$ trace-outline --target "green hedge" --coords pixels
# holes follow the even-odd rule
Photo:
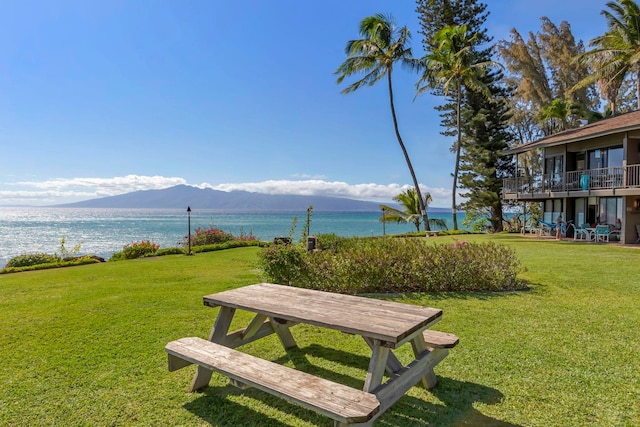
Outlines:
[[[347,240],[339,239],[328,249],[308,252],[304,247],[297,245],[273,245],[260,252],[260,262],[267,279],[273,282],[295,286],[346,293],[425,292],[463,291],[492,291],[522,289],[526,285],[516,277],[522,268],[513,250],[506,246],[492,243],[475,243],[457,242],[453,244],[433,244],[430,240],[410,238],[386,238],[376,239],[352,238]],[[325,247],[319,238],[319,247]]]
[[[6,266],[4,269],[0,270],[0,274],[13,273],[28,271],[42,270],[46,269],[67,267],[90,264],[98,263],[102,262],[99,259],[93,258],[90,256],[85,256],[74,259],[70,261],[63,261],[58,259],[58,261],[33,265],[18,267],[14,267]]]

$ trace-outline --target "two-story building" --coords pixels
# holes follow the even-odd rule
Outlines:
[[[529,143],[518,146],[505,153],[520,156],[528,152],[541,150],[543,158],[543,174],[531,176],[516,168],[516,176],[504,180],[502,198],[506,200],[543,203],[543,221],[554,223],[560,213],[567,220],[573,220],[574,224],[615,224],[617,219],[621,220],[622,226],[620,240],[623,244],[634,244],[640,237],[635,226],[640,224],[640,110],[601,120],[578,128],[569,130]]]

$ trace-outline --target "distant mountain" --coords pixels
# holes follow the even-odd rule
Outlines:
[[[119,195],[60,205],[55,207],[117,208],[145,208],[168,209],[184,209],[188,206],[194,209],[208,209],[242,211],[293,212],[304,212],[311,204],[315,212],[376,212],[380,210],[380,203],[343,198],[320,196],[286,195],[272,195],[242,191],[235,191],[227,192],[210,189],[202,189],[186,185],[178,185],[170,188],[158,190],[144,190]],[[429,213],[451,213],[450,209],[440,208],[429,208]]]
[[[271,195],[241,191],[224,192],[211,189],[202,189],[185,185],[179,185],[165,189],[137,191],[120,195],[61,205],[56,207],[118,208],[134,208],[183,209],[189,206],[193,209],[217,209],[221,210],[287,212],[305,211],[311,204],[315,212],[324,211],[338,211],[367,212],[378,211],[380,203],[333,197],[290,195]]]

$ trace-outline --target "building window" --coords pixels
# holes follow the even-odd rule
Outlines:
[[[615,225],[618,218],[622,218],[623,209],[622,208],[623,202],[621,197],[604,197],[599,199],[598,223],[602,224],[606,224]]]
[[[552,187],[556,187],[562,183],[563,163],[563,156],[554,156],[546,158],[546,166],[545,164],[546,173],[549,177],[550,184]]]
[[[621,167],[623,164],[623,148],[619,146],[609,148],[592,150],[588,151],[589,169],[597,169],[611,167]]]

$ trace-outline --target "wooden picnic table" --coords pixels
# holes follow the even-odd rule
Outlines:
[[[168,346],[170,371],[191,363],[199,365],[191,387],[192,391],[208,386],[213,370],[227,374],[231,379],[257,387],[332,417],[336,420],[336,425],[365,423],[369,425],[416,384],[432,389],[438,381],[432,369],[447,355],[449,349],[457,344],[458,338],[454,335],[427,329],[441,319],[442,311],[438,309],[375,299],[265,283],[260,283],[205,296],[203,300],[206,306],[220,308],[208,342],[193,338],[202,344],[222,346],[223,354],[199,364],[199,347],[194,355],[183,349],[182,344],[188,347],[191,342]],[[239,363],[245,365],[252,362],[235,362],[224,348],[231,349],[275,333],[286,350],[297,345],[289,327],[301,323],[313,325],[361,336],[371,349],[371,356],[362,390],[351,396],[348,387],[316,378],[297,378],[296,370],[282,373],[282,380],[273,382],[265,381],[261,375],[246,372],[246,367],[230,366]],[[311,390],[318,387],[333,388],[358,402],[369,402],[370,407],[366,417],[355,415],[351,418],[341,412],[354,404],[337,400],[330,389],[330,407],[323,407],[318,401],[327,390]],[[230,333],[229,328],[237,309],[253,312],[255,316],[245,328]],[[405,344],[411,344],[415,358],[404,367],[392,351]],[[306,395],[314,395],[314,399],[305,400]],[[258,370],[264,361],[255,363]],[[385,371],[389,377],[383,384]],[[316,379],[324,382],[314,386]],[[290,376],[292,385],[286,386]],[[310,388],[300,391],[300,387]]]

